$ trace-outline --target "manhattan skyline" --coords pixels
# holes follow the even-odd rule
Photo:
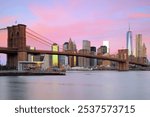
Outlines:
[[[101,46],[104,40],[108,40],[110,43],[110,49],[111,49],[110,53],[116,53],[119,48],[126,48],[126,33],[128,30],[128,23],[132,24],[131,25],[133,46],[135,49],[135,40],[136,34],[142,34],[143,38],[143,42],[145,42],[147,49],[148,58],[150,59],[150,40],[149,42],[150,35],[148,31],[150,30],[150,15],[148,11],[150,10],[150,4],[149,0],[142,0],[144,1],[136,0],[131,1],[127,0],[122,1],[118,0],[114,0],[113,2],[109,1],[95,0],[94,2],[91,0],[81,0],[71,1],[63,0],[58,2],[53,0],[41,1],[30,0],[22,1],[17,0],[11,1],[7,1],[1,0],[1,5],[0,9],[1,13],[0,18],[0,28],[6,27],[11,25],[15,25],[15,23],[21,23],[25,24],[30,28],[39,33],[47,37],[51,40],[61,45],[71,37],[73,41],[77,44],[77,48],[82,49],[82,40],[87,40],[91,41],[91,45],[97,47]],[[1,46],[7,42],[2,41],[1,37]],[[5,35],[0,33],[2,37]],[[42,46],[41,44],[37,46]]]

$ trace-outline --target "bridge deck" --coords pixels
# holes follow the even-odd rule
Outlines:
[[[122,60],[118,58],[108,57],[104,56],[94,55],[82,54],[78,53],[64,52],[49,51],[47,50],[26,50],[27,53],[32,54],[49,54],[60,55],[73,56],[82,57],[91,58],[104,60],[108,60],[118,62],[122,62],[122,63],[126,62],[126,60]],[[17,54],[18,51],[17,48],[12,48],[14,49],[5,47],[0,47],[0,53],[9,54]],[[149,66],[149,65],[141,63],[130,61],[129,62],[130,64],[134,64],[144,66]]]

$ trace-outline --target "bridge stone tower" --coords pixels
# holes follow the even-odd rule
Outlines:
[[[20,24],[16,25],[10,27],[7,27],[8,31],[8,36],[7,43],[8,49],[16,49],[17,51],[17,53],[15,54],[7,54],[7,66],[13,68],[17,68],[18,64],[18,61],[26,61],[27,59],[26,44],[26,25]]]
[[[119,59],[124,60],[126,61],[124,62],[119,62],[118,70],[121,71],[125,71],[129,70],[129,62],[128,53],[128,49],[120,49],[122,50],[118,50],[118,53]]]

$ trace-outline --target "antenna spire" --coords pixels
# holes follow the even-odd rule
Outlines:
[[[129,24],[129,32],[130,30],[130,22]]]

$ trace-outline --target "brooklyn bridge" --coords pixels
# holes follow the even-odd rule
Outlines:
[[[27,47],[33,45],[28,45],[26,44],[27,38],[26,34],[30,32],[27,32],[27,30],[29,30],[26,25],[22,24],[17,24],[19,25],[15,25],[8,27],[0,29],[0,31],[7,30],[8,33],[7,38],[7,47],[0,47],[0,53],[3,53],[7,55],[7,66],[17,68],[19,60],[20,61],[28,61],[28,55],[38,55],[42,54],[57,55],[73,56],[80,57],[92,58],[96,59],[113,61],[118,63],[118,67],[117,67],[119,71],[125,71],[129,70],[129,64],[140,65],[138,66],[147,67],[149,66],[147,62],[144,60],[148,58],[141,58],[140,60],[136,58],[130,59],[128,55],[128,50],[126,49],[119,49],[118,52],[118,56],[117,58],[113,57],[109,57],[101,55],[100,55],[82,54],[78,52],[74,53],[69,51],[59,51],[43,50],[37,49],[33,50]],[[30,33],[30,35],[33,35],[34,37],[38,37],[34,35]],[[1,35],[0,38],[2,38]]]

